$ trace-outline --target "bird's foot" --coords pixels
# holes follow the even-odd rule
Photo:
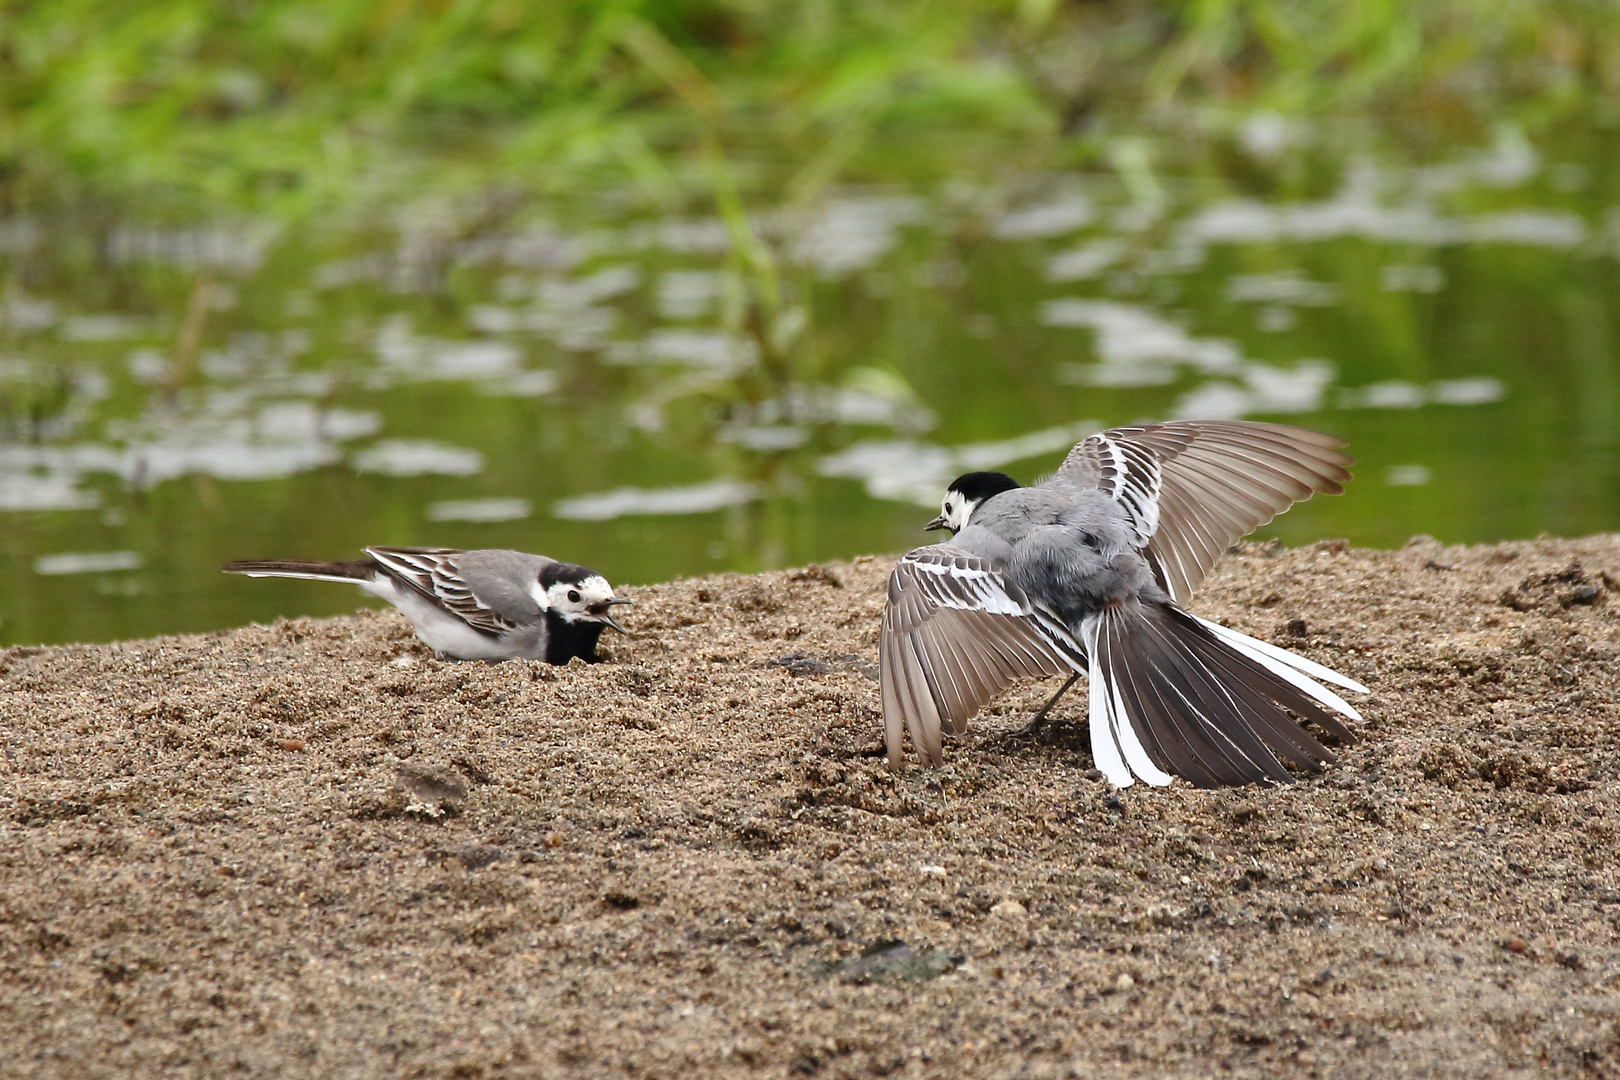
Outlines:
[[[1035,738],[1049,721],[1049,712],[1059,699],[1070,689],[1080,676],[1077,672],[1069,678],[1061,688],[1051,697],[1025,726],[1010,733],[1008,737],[1018,739]]]
[[[1013,739],[1033,739],[1043,730],[1050,721],[1044,710],[1036,714],[1027,724],[1008,733],[1007,737]]]

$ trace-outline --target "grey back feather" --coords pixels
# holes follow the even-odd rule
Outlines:
[[[496,614],[515,623],[529,622],[539,617],[541,610],[530,592],[542,569],[556,560],[544,556],[504,549],[484,549],[465,552],[455,560],[463,580],[477,600]]]

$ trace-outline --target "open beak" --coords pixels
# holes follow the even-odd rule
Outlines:
[[[931,531],[948,528],[944,515],[942,514],[929,521],[925,526],[925,531]]]
[[[607,625],[623,634],[628,634],[627,630],[612,616],[611,608],[615,605],[627,605],[634,602],[628,598],[615,596],[603,602],[591,606],[588,611]]]

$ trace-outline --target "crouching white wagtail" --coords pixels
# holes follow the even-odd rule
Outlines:
[[[1066,674],[1088,677],[1090,742],[1096,765],[1115,786],[1168,784],[1176,774],[1201,787],[1292,781],[1277,755],[1311,772],[1336,758],[1295,722],[1285,709],[1347,742],[1354,738],[1333,712],[1360,721],[1357,711],[1321,682],[1365,693],[1367,688],[1317,663],[1195,616],[1183,607],[1218,557],[1239,538],[1315,492],[1341,493],[1352,459],[1338,452],[1341,440],[1292,427],[1243,421],[1181,421],[1107,430],[1077,444],[1051,479],[1026,489],[1002,473],[969,473],[953,481],[930,528],[949,528],[954,539],[907,553],[890,576],[880,644],[881,690],[889,760],[898,766],[904,729],[925,764],[942,764],[942,729],[961,734],[971,716],[1015,677]]]
[[[611,612],[614,606],[632,602],[615,594],[611,585],[596,571],[543,556],[502,549],[461,550],[432,548],[366,547],[367,559],[348,562],[308,562],[277,560],[237,561],[223,566],[223,571],[254,577],[282,577],[351,583],[391,603],[411,621],[420,639],[444,659],[497,661],[519,658],[566,664],[573,657],[596,663],[596,644],[605,626],[625,632]]]

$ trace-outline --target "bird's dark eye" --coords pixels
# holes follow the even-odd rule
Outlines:
[[[1083,543],[1094,550],[1100,550],[1100,546],[1097,537],[1090,533],[1082,532],[1080,538]]]
[[[580,593],[576,590],[568,590],[567,596],[570,602],[578,603],[581,598]]]

